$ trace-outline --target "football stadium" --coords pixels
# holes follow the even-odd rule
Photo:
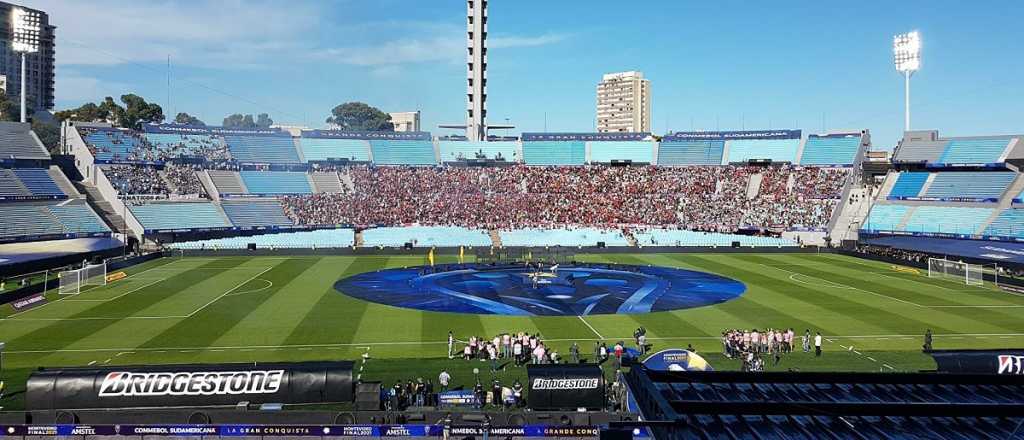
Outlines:
[[[835,129],[786,128],[652,132],[648,124],[617,130],[601,115],[603,91],[638,75],[607,76],[598,89],[598,127],[594,132],[532,131],[486,122],[486,1],[468,1],[467,121],[425,130],[398,130],[397,118],[383,129],[354,128],[337,110],[325,127],[211,125],[153,117],[122,123],[133,103],[104,117],[87,118],[83,107],[61,119],[56,148],[33,120],[0,124],[0,437],[150,437],[189,436],[306,437],[611,438],[1004,439],[1024,437],[1024,136],[981,131],[965,136],[909,128],[909,80],[920,64],[920,36],[916,31],[893,38],[896,67],[907,82],[906,130],[891,152],[873,141],[870,127]],[[39,55],[39,11],[11,5],[15,53]]]

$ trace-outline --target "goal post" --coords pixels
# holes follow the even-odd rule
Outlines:
[[[59,283],[59,294],[64,295],[75,295],[79,294],[81,290],[83,270],[81,269],[74,270],[62,271],[58,273]]]
[[[86,286],[105,286],[106,284],[107,266],[105,261],[104,263],[87,265],[83,268],[84,274],[82,278],[82,284]]]
[[[967,285],[974,285],[979,286],[984,284],[983,269],[981,265],[978,265],[936,258],[928,258],[928,278],[946,278],[961,282]]]

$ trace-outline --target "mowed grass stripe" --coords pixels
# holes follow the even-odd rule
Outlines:
[[[334,289],[333,280],[386,267],[388,258],[379,256],[357,256],[335,277],[330,278],[330,285],[321,290],[321,297],[295,324],[289,335],[284,340],[282,345],[352,343],[356,332],[362,321],[369,303],[364,301],[349,297]]]
[[[219,292],[223,294],[229,291],[233,293],[259,289],[266,286],[264,279],[274,284],[267,289],[242,295],[224,296],[191,317],[179,321],[176,325],[153,337],[140,346],[145,347],[203,347],[211,345],[272,295],[289,285],[292,280],[313,265],[316,259],[271,260],[275,263],[269,270],[239,286],[237,283],[223,284]],[[250,338],[250,344],[259,344],[260,333]]]
[[[162,300],[192,287],[209,276],[205,271],[186,271],[174,275],[145,289],[145,294],[133,294],[103,303],[86,311],[69,316],[67,318],[84,318],[102,316],[130,316]],[[57,349],[64,348],[119,322],[115,320],[66,320],[57,322],[9,341],[7,349],[12,351],[18,349],[26,350]],[[245,259],[228,260],[214,260],[204,265],[236,266],[245,263]]]
[[[774,281],[757,273],[738,268],[735,264],[731,264],[696,255],[686,255],[688,262],[709,272],[715,273],[741,280],[747,284],[749,290],[739,298],[720,304],[716,307],[746,321],[747,325],[740,328],[808,328],[821,328],[808,321],[793,315],[783,312],[778,308],[768,308],[750,299],[751,295],[757,295],[760,290],[775,290],[766,286],[779,286]],[[841,329],[825,329],[835,331]]]
[[[333,288],[334,280],[349,267],[355,259],[342,257],[324,257],[316,260],[314,264],[280,290],[270,293],[268,298],[248,314],[245,318],[217,340],[213,345],[222,346],[237,346],[251,344],[255,334],[260,345],[282,345],[295,328],[325,294],[338,294]],[[243,296],[269,294],[265,290],[251,293],[238,293]]]
[[[423,341],[422,324],[424,312],[415,310],[368,302],[361,323],[355,330],[353,341],[358,343],[367,342],[396,342]],[[404,256],[392,257],[387,260],[386,267],[408,267],[422,264],[424,258],[421,254],[412,256]],[[474,315],[475,322],[471,320],[466,321],[467,327],[474,330],[479,328],[479,317]]]
[[[824,271],[809,265],[800,265],[790,270],[806,275],[865,290],[863,291],[851,291],[851,298],[888,315],[894,325],[899,325],[903,333],[922,333],[930,327],[934,332],[947,333],[997,333],[1014,332],[1013,327],[994,325],[989,320],[981,321],[966,317],[960,313],[964,309],[958,309],[954,312],[932,308],[895,306],[896,302],[890,300],[890,305],[886,306],[885,302],[877,301],[887,299],[866,293],[865,291],[907,300],[920,301],[920,295],[912,291],[869,279],[865,277],[857,278],[858,273],[850,273],[836,266],[830,271]],[[809,260],[795,256],[786,260],[796,263]],[[906,313],[888,313],[881,307],[888,307],[888,310],[900,310]],[[992,313],[986,313],[990,318]]]

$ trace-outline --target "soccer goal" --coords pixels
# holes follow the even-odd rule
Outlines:
[[[74,270],[63,271],[59,273],[59,293],[63,295],[75,295],[80,293],[83,286],[102,286],[106,285],[106,281],[107,269],[106,262],[98,264],[87,264],[83,268]]]
[[[928,278],[946,278],[970,285],[975,285],[979,286],[984,284],[983,277],[983,269],[981,265],[978,265],[935,258],[929,258],[928,263]]]

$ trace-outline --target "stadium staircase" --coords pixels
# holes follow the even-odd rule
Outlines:
[[[856,240],[858,237],[858,231],[869,213],[871,207],[872,195],[870,189],[865,187],[851,189],[850,193],[845,202],[841,206],[841,211],[830,235],[835,243],[840,243],[844,240]],[[857,199],[855,203],[850,200],[856,195]]]
[[[490,229],[488,232],[491,239],[494,247],[500,248],[502,247],[502,243],[500,235],[498,231],[494,229]]]
[[[747,200],[752,200],[756,198],[759,192],[760,187],[763,179],[763,173],[758,173],[750,176],[746,193]]]
[[[74,185],[82,194],[85,194],[87,203],[99,216],[114,233],[133,235],[131,229],[124,229],[125,221],[122,215],[115,210],[110,203],[105,200],[99,190],[94,186],[84,182],[75,182]]]
[[[49,175],[57,186],[63,193],[67,194],[69,198],[79,198],[82,196],[70,181],[66,177],[59,167],[51,166],[48,170]]]
[[[203,171],[204,172],[198,172],[196,173],[206,193],[210,196],[211,200],[218,201],[220,200],[220,193],[207,172]]]
[[[315,172],[309,174],[310,185],[315,193],[344,193],[346,192],[337,174],[333,172]]]
[[[339,176],[342,186],[343,192],[348,193],[355,193],[355,188],[354,183],[347,169],[343,171],[339,172]]]

